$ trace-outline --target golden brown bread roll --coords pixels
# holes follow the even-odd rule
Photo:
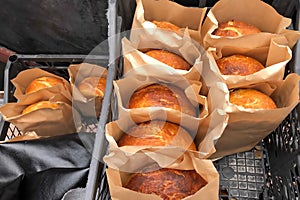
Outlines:
[[[261,31],[256,27],[250,24],[245,23],[240,21],[232,20],[225,22],[219,24],[217,29],[214,30],[212,34],[214,35],[221,36],[228,36],[233,37],[246,35],[251,34],[260,33]]]
[[[189,70],[191,67],[191,65],[184,59],[178,55],[168,51],[164,50],[155,49],[153,50],[147,51],[145,54],[156,59],[165,64],[174,68],[174,69]]]
[[[230,97],[229,101],[234,104],[237,105],[245,107],[243,108],[262,109],[276,109],[277,107],[275,103],[270,97],[263,93],[257,90],[253,89],[237,89],[230,92]]]
[[[124,186],[124,187],[137,192],[149,194],[155,194],[159,196],[165,200],[178,200],[194,194],[207,184],[207,181],[202,178],[195,170],[182,170],[166,168],[163,168],[158,170],[141,173],[136,173],[131,175]]]
[[[159,121],[151,121],[139,124],[129,129],[129,131],[122,135],[122,136],[118,142],[119,147],[120,146],[160,146],[166,146],[170,145],[183,147],[184,149],[195,150],[197,149],[191,137],[187,131],[183,128],[176,124],[169,122]]]
[[[188,114],[192,116],[196,116],[196,111],[194,107],[190,102],[183,91],[179,87],[163,84],[156,83],[144,87],[137,90],[133,93],[129,101],[128,107],[131,109],[135,108],[154,107],[161,107],[170,108]]]
[[[216,61],[220,71],[223,75],[238,75],[245,76],[251,74],[252,74],[263,69],[264,69],[264,67],[260,62],[255,59],[250,57],[237,54],[235,55],[228,56],[217,60]]]
[[[159,28],[173,31],[177,32],[180,28],[177,26],[169,22],[165,21],[158,21],[155,20],[151,22],[153,23]]]
[[[103,97],[104,95],[105,88],[106,84],[106,80],[104,77],[98,78],[100,77],[87,77],[80,82],[77,87],[82,94],[84,96],[88,98],[99,96],[99,97]]]
[[[40,77],[35,79],[27,86],[26,90],[26,94],[29,94],[37,91],[43,89],[52,87],[58,84],[63,84],[63,81],[59,78],[53,77],[49,77],[43,76],[45,77]]]
[[[35,103],[28,106],[22,111],[22,114],[26,114],[36,110],[45,108],[56,109],[60,106],[58,105],[60,104],[48,101],[42,101]]]

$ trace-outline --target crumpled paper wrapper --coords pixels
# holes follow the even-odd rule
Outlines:
[[[201,29],[201,33],[203,40],[203,45],[206,49],[210,47],[222,48],[229,45],[234,46],[244,46],[250,48],[260,47],[269,45],[271,38],[284,36],[288,41],[288,45],[291,49],[295,45],[300,36],[300,32],[286,29],[291,23],[291,19],[285,17],[281,15],[271,6],[260,0],[245,0],[241,1],[237,0],[221,0],[216,3],[207,14]],[[254,25],[262,31],[261,33],[254,34],[237,37],[223,37],[212,35],[212,32],[217,28],[219,23],[225,22],[233,19]]]
[[[271,97],[275,102],[278,108],[271,110],[266,110],[246,109],[240,106],[233,105],[229,102],[225,110],[229,116],[228,124],[220,139],[216,140],[216,152],[209,158],[218,158],[239,152],[247,151],[251,149],[264,138],[279,126],[279,125],[294,108],[299,102],[299,86],[300,76],[292,73],[293,74],[288,75],[285,80],[274,82],[268,82],[251,85],[248,88],[258,89]],[[229,101],[229,96],[227,98]]]
[[[23,141],[28,140],[32,140],[41,138],[41,137],[37,135],[34,131],[29,131],[31,132],[27,132],[22,135],[17,136],[9,140],[4,141],[0,141],[0,145],[1,143],[12,142]]]
[[[114,200],[128,200],[137,199],[158,200],[162,199],[159,196],[151,194],[145,194],[133,191],[123,187],[126,182],[131,174],[141,171],[144,167],[148,167],[150,165],[158,165],[159,167],[186,170],[193,170],[193,169],[207,181],[207,184],[196,193],[183,199],[186,200],[204,200],[208,199],[213,200],[219,200],[218,192],[219,194],[219,175],[214,166],[212,162],[213,161],[196,158],[192,154],[186,153],[176,160],[169,164],[162,163],[155,158],[160,157],[159,153],[156,157],[155,157],[144,154],[139,157],[133,156],[125,158],[127,159],[126,166],[122,166],[125,168],[115,168],[115,166],[111,166],[109,162],[113,159],[114,155],[110,154],[103,159],[107,162],[109,167],[106,171],[111,197]]]
[[[98,97],[88,98],[84,97],[77,87],[78,84],[84,79],[88,77],[106,77],[107,75],[107,69],[103,67],[97,65],[86,63],[82,63],[80,64],[71,64],[68,68],[68,72],[70,77],[70,81],[72,90],[73,99],[72,103],[73,107],[77,110],[84,116],[89,117],[93,117],[98,118],[100,114],[102,103],[102,98]]]
[[[131,30],[131,34],[130,39],[135,40],[136,36],[144,34],[151,37],[152,33],[159,32],[167,37],[170,34],[175,37],[181,35],[186,34],[184,29],[187,28],[188,33],[195,41],[200,41],[200,37],[201,27],[207,8],[189,7],[185,7],[181,5],[171,1],[165,0],[136,0],[136,4],[137,4]],[[159,21],[166,21],[174,24],[181,28],[178,33],[172,31],[157,29],[156,25],[150,22],[154,20]],[[166,7],[169,10],[166,13]]]
[[[283,38],[272,38],[269,47],[261,47],[252,49],[244,46],[237,47],[227,46],[220,49],[216,52],[216,48],[208,48],[208,55],[212,61],[211,70],[219,76],[221,76],[224,82],[227,84],[228,88],[232,88],[241,87],[252,84],[262,82],[269,81],[269,82],[282,80],[284,76],[286,64],[290,61],[292,57],[292,53],[291,49],[287,46],[280,44]],[[265,68],[259,71],[252,74],[246,76],[232,75],[222,75],[215,61],[223,56],[229,56],[234,54],[239,54],[251,57],[257,60],[263,64]]]
[[[33,131],[39,136],[51,136],[60,135],[64,134],[78,132],[81,128],[81,120],[79,115],[72,107],[69,103],[68,99],[62,95],[50,96],[45,95],[38,96],[33,96],[36,98],[27,98],[26,100],[13,103],[8,103],[0,107],[0,112],[2,115],[4,120],[10,122],[16,126],[24,133],[28,132]],[[49,100],[50,102],[54,102],[59,103],[59,107],[56,109],[39,109],[32,112],[26,114],[22,114],[23,109],[29,105],[43,100]]]
[[[69,104],[71,104],[72,98],[71,90],[71,86],[69,82],[63,78],[61,77],[41,69],[37,68],[32,68],[30,69],[24,70],[19,73],[15,78],[11,80],[12,83],[16,88],[14,95],[18,100],[23,101],[27,101],[28,99],[37,98],[42,95],[52,96],[53,97],[57,95],[60,96],[61,94],[67,98],[70,102]],[[25,94],[26,89],[31,82],[35,79],[43,76],[52,77],[58,78],[62,80],[64,84],[58,84],[52,87],[43,89],[33,93],[27,94]]]
[[[193,42],[191,38],[186,36],[180,37],[171,37],[168,39],[160,37],[161,36],[154,33],[152,37],[143,37],[146,35],[139,35],[139,39],[134,42],[129,41],[126,37],[122,39],[122,47],[124,62],[124,76],[126,76],[126,73],[137,68],[142,66],[151,64],[160,65],[160,71],[166,71],[163,73],[174,73],[174,69],[171,67],[147,55],[138,49],[161,49],[169,51],[174,53],[180,56],[186,60],[192,67],[188,70],[175,70],[179,74],[183,76],[187,79],[194,80],[200,80],[200,76],[202,71],[201,52],[197,49],[202,48],[194,42]]]

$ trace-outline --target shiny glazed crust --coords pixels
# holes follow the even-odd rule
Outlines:
[[[174,86],[173,86],[155,83],[157,84],[152,84],[137,90],[133,93],[129,101],[128,108],[133,109],[133,108],[156,107],[164,107],[173,109],[188,114],[192,116],[196,116],[196,110],[187,98],[183,91],[181,89]]]
[[[29,94],[37,91],[43,89],[52,87],[58,84],[63,84],[63,81],[61,79],[54,77],[40,77],[36,79],[35,79],[27,86],[26,90],[26,94]]]
[[[130,177],[124,187],[141,193],[151,194],[155,194],[159,196],[165,200],[178,200],[194,194],[208,183],[194,170],[181,170],[164,168],[157,170],[144,173],[138,173],[134,174]]]
[[[174,68],[174,69],[189,70],[191,67],[191,65],[184,59],[176,54],[173,53],[165,50],[158,50],[154,49],[156,50],[151,50],[145,53],[147,55],[156,59],[165,64]]]
[[[222,36],[228,36],[233,37],[246,35],[251,34],[260,33],[261,31],[256,27],[250,24],[245,23],[240,21],[233,20],[222,23],[220,23],[217,29],[214,30],[213,35]]]
[[[104,95],[105,88],[106,84],[106,79],[102,77],[101,78],[97,77],[90,77],[83,79],[77,86],[82,95],[89,98],[92,97],[97,97],[95,96],[103,97]]]
[[[234,104],[237,105],[245,107],[243,108],[262,109],[276,109],[277,107],[274,101],[268,96],[261,92],[257,90],[251,89],[237,89],[231,92],[230,93],[230,97],[229,101]]]
[[[180,28],[177,26],[169,22],[165,21],[154,21],[156,20],[152,21],[152,23],[153,23],[159,28],[173,31],[177,32]]]
[[[233,56],[224,57],[216,61],[217,64],[222,75],[238,75],[245,76],[251,74],[252,74],[263,69],[264,69],[264,67],[260,62],[253,58],[247,56],[239,55],[231,55]]]
[[[56,109],[59,107],[57,103],[53,103],[48,101],[41,101],[36,103],[35,103],[28,106],[22,111],[22,114],[26,114],[36,110],[45,108]]]
[[[191,150],[196,150],[196,147],[191,137],[187,131],[183,128],[173,123],[161,121],[151,121],[149,122],[141,123],[137,125],[132,127],[129,131],[122,135],[121,139],[117,142],[119,146],[169,146],[167,145],[174,146],[178,146]]]

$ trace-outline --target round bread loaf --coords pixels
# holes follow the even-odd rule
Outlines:
[[[174,68],[174,69],[189,70],[191,67],[191,65],[184,59],[178,55],[174,53],[165,50],[161,50],[156,49],[148,51],[145,54],[156,59],[165,64]]]
[[[104,95],[105,88],[106,84],[106,79],[103,77],[88,77],[84,79],[77,85],[78,89],[82,94],[84,96],[88,98],[95,97],[103,97]]]
[[[165,21],[158,21],[155,20],[151,22],[153,23],[159,28],[173,31],[177,32],[180,28],[177,26],[169,22]]]
[[[261,32],[258,28],[250,24],[245,23],[240,21],[232,20],[225,22],[219,24],[217,29],[214,30],[212,34],[214,35],[221,36],[226,36],[233,37],[259,33]]]
[[[183,91],[179,87],[163,84],[156,83],[144,87],[137,90],[133,93],[129,101],[128,107],[131,109],[135,108],[156,107],[162,107],[169,108],[188,114],[192,116],[196,116],[196,111],[194,107],[188,99]]]
[[[26,114],[39,109],[49,108],[52,109],[56,109],[60,106],[58,105],[60,104],[48,101],[41,101],[30,105],[26,107],[25,108],[22,112],[22,114]]]
[[[221,59],[216,60],[216,62],[221,73],[221,74],[226,75],[239,75],[244,76],[252,74],[263,69],[264,69],[264,67],[260,62],[255,59],[250,57],[237,54],[229,56],[226,57],[222,57]]]
[[[189,133],[182,127],[176,124],[170,122],[160,121],[155,120],[136,125],[129,129],[129,131],[122,135],[122,136],[118,142],[119,146],[162,146],[178,146],[191,150],[196,150],[196,147]]]
[[[144,173],[136,173],[131,175],[127,181],[124,187],[137,192],[149,194],[155,194],[165,200],[178,200],[194,194],[207,184],[207,181],[202,178],[195,170],[182,170],[166,168],[161,169]]]
[[[275,103],[270,97],[263,93],[257,90],[253,89],[237,89],[230,92],[230,97],[229,101],[233,104],[237,105],[242,106],[245,108],[260,109],[276,109],[277,107]]]
[[[29,94],[40,90],[43,89],[52,87],[58,84],[63,84],[63,81],[59,78],[53,77],[49,77],[43,76],[45,77],[40,77],[35,79],[27,86],[26,90],[26,94]]]

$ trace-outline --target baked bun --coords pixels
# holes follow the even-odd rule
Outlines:
[[[245,76],[251,74],[252,74],[263,69],[264,69],[264,67],[260,62],[255,59],[250,57],[237,54],[233,55],[216,60],[216,62],[221,73],[221,74],[226,75],[238,75]]]
[[[87,77],[80,82],[77,87],[82,94],[84,96],[88,98],[95,97],[103,97],[104,95],[105,88],[106,84],[106,79],[102,77],[101,78],[97,77]]]
[[[207,184],[207,181],[202,178],[195,170],[182,170],[166,168],[163,168],[158,170],[141,173],[136,173],[131,175],[127,181],[124,187],[137,192],[149,194],[155,194],[165,200],[178,200],[194,194]]]
[[[154,120],[154,121],[145,122],[132,127],[125,135],[124,133],[118,142],[118,144],[121,148],[121,146],[169,146],[167,145],[175,146],[179,146],[185,149],[194,150],[196,151],[196,147],[191,137],[187,131],[183,128],[176,124],[169,122],[162,121],[158,121]]]
[[[230,92],[230,97],[229,101],[234,104],[237,105],[245,107],[243,108],[262,109],[276,109],[277,107],[275,103],[270,97],[263,93],[257,90],[253,89],[237,89]]]
[[[178,55],[168,51],[164,50],[161,50],[155,49],[153,50],[147,51],[145,54],[156,59],[165,64],[174,68],[174,69],[189,70],[191,67],[191,65],[184,59]]]
[[[177,26],[169,22],[165,21],[154,21],[156,20],[152,21],[152,23],[153,23],[159,28],[173,31],[177,32],[180,28]]]
[[[212,34],[214,35],[221,36],[226,36],[233,37],[259,33],[261,32],[258,28],[250,24],[245,23],[240,21],[232,20],[222,23],[219,24],[217,29],[214,30]]]
[[[29,94],[37,91],[43,89],[52,87],[58,84],[64,84],[62,80],[59,78],[53,77],[49,77],[43,76],[45,77],[40,77],[35,79],[27,86],[26,90],[26,94]]]
[[[162,107],[169,108],[188,114],[192,116],[196,116],[196,111],[194,107],[190,102],[183,91],[179,88],[174,86],[156,83],[144,87],[137,90],[133,93],[129,101],[128,107],[131,109],[135,108],[156,107]]]
[[[28,106],[22,111],[22,114],[26,114],[36,110],[45,108],[56,109],[59,107],[58,103],[54,103],[49,101],[41,101],[36,103],[35,103]]]

